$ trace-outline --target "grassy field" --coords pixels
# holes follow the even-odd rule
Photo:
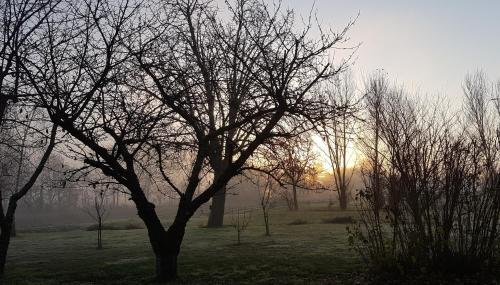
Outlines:
[[[249,227],[243,234],[241,245],[236,245],[236,230],[229,226],[218,229],[210,229],[202,227],[207,217],[196,217],[189,223],[179,260],[180,284],[356,284],[356,273],[360,271],[362,266],[358,256],[347,244],[346,225],[324,222],[336,216],[344,216],[352,214],[330,211],[320,208],[310,208],[297,212],[290,212],[283,209],[271,211],[271,237],[264,236],[264,227],[261,213],[254,209]],[[64,231],[41,232],[22,232],[12,241],[7,264],[5,284],[143,284],[152,282],[154,269],[153,255],[144,229],[126,230],[109,230],[103,232],[104,250],[95,250],[95,232],[83,228]],[[136,219],[127,221],[109,221],[115,225],[140,223]],[[231,223],[231,217],[227,216],[226,221]]]

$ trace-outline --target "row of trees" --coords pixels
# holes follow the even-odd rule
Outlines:
[[[128,0],[112,1],[8,0],[2,8],[2,74],[0,78],[2,126],[4,111],[16,105],[28,105],[41,114],[49,131],[45,151],[27,184],[11,196],[7,213],[1,222],[0,253],[3,268],[17,201],[28,192],[43,168],[56,144],[81,168],[82,173],[98,170],[110,179],[105,183],[119,183],[129,195],[146,227],[156,261],[156,275],[159,280],[174,280],[177,275],[177,259],[187,223],[199,207],[212,200],[209,225],[221,225],[223,220],[226,184],[234,177],[255,167],[247,163],[262,146],[277,140],[294,137],[318,126],[321,121],[337,116],[342,110],[336,107],[319,92],[321,84],[342,71],[347,63],[342,60],[334,61],[333,50],[344,43],[350,23],[338,33],[315,28],[311,17],[307,23],[298,23],[293,12],[255,0],[239,0],[228,2],[222,10],[210,1],[185,0],[150,2]],[[172,223],[165,228],[145,190],[144,177],[153,178],[157,189],[178,197],[178,210]],[[321,35],[316,38],[310,36],[313,30]]]

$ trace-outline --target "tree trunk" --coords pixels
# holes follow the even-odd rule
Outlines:
[[[269,213],[265,208],[264,213],[265,229],[265,234],[266,236],[270,236],[269,219]]]
[[[173,223],[166,232],[165,238],[161,242],[160,240],[161,245],[158,251],[155,252],[156,258],[156,274],[158,281],[162,282],[166,282],[173,281],[177,278],[177,262],[178,256],[180,252],[180,248],[185,233],[185,229],[187,222],[187,218],[177,215]]]
[[[377,216],[379,215],[379,213],[383,208],[385,203],[384,198],[380,190],[380,187],[375,187],[374,190],[373,194],[374,200],[374,209]]]
[[[347,202],[348,204],[347,197],[347,192],[345,188],[341,188],[343,189],[340,189],[339,198],[340,209],[343,211],[345,211],[347,208]]]
[[[97,233],[98,231],[97,245],[97,249],[102,249],[102,221],[101,217],[98,217],[98,229]]]
[[[16,237],[17,235],[16,225],[15,221],[15,217],[14,216],[12,223],[11,229],[11,233],[10,236],[12,237]]]
[[[295,183],[294,182],[292,186],[293,196],[293,209],[294,211],[298,211],[299,207],[298,202],[297,191],[297,187]]]
[[[7,254],[10,242],[12,226],[12,220],[8,218],[3,218],[5,219],[1,222],[0,229],[1,227],[0,240],[0,278],[3,278],[4,274],[6,261],[7,257]]]
[[[159,282],[169,282],[173,281],[177,279],[177,262],[178,254],[172,253],[160,253],[156,255],[156,280]]]
[[[7,109],[7,99],[3,97],[5,96],[0,96],[0,126],[2,125],[5,113],[6,107]]]
[[[210,212],[208,220],[207,227],[214,228],[223,226],[226,196],[226,187],[222,187],[212,199],[212,204],[210,208]]]
[[[167,282],[174,281],[177,277],[177,259],[180,251],[180,247],[184,236],[186,225],[193,212],[190,208],[188,203],[185,203],[181,197],[179,204],[177,214],[171,226],[166,231],[161,222],[155,210],[155,205],[150,202],[143,196],[133,198],[137,208],[139,216],[144,222],[147,228],[150,242],[156,258],[156,279],[160,282]]]

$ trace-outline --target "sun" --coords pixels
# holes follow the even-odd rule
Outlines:
[[[329,173],[333,173],[333,166],[330,160],[328,152],[328,146],[319,136],[315,135],[311,137],[314,143],[313,146],[315,149],[315,151],[318,155],[318,162],[322,165],[323,169]],[[351,140],[348,144],[346,163],[347,168],[354,168],[359,160],[361,156],[354,143]]]

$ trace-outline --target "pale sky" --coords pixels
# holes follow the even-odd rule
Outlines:
[[[467,1],[463,0],[408,1],[386,0],[315,0],[315,9],[322,24],[329,25],[338,30],[360,12],[359,18],[349,34],[353,44],[362,43],[356,57],[357,59],[353,69],[358,79],[369,74],[376,69],[384,69],[392,79],[414,91],[430,96],[438,94],[452,100],[461,98],[461,85],[466,73],[480,69],[484,70],[491,80],[500,79],[500,0]],[[283,6],[292,8],[300,14],[307,15],[314,2],[305,0],[282,0]]]

